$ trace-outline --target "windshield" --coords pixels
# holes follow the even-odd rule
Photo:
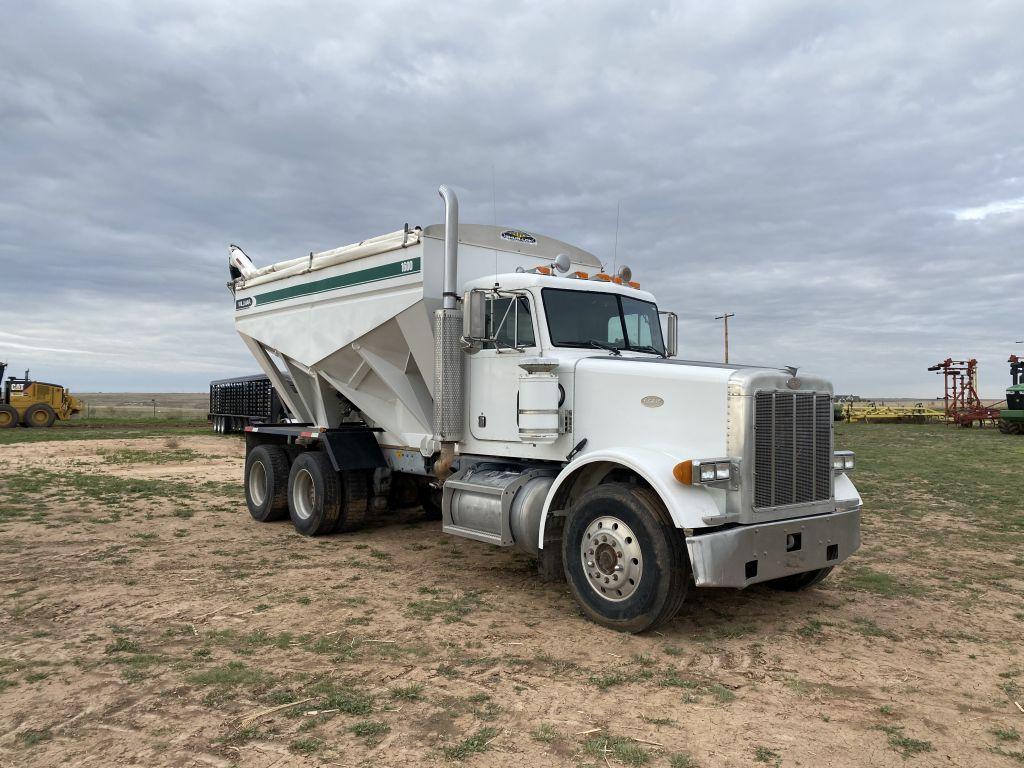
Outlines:
[[[665,351],[656,304],[613,293],[593,292],[546,288],[542,291],[545,312],[552,344],[566,347],[627,349],[664,355]]]

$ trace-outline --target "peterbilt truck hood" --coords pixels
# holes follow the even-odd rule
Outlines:
[[[800,374],[794,369],[775,368],[648,357],[592,356],[577,361],[573,381],[573,431],[577,440],[586,437],[588,450],[619,445],[636,445],[662,449],[687,458],[728,457],[736,448],[735,440],[743,428],[746,401],[757,390],[794,391],[811,390],[831,395],[832,385],[821,377]]]

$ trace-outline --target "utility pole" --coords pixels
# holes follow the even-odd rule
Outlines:
[[[724,361],[727,365],[729,362],[729,340],[728,319],[735,316],[735,313],[724,313],[723,315],[714,317],[717,320],[724,320]]]

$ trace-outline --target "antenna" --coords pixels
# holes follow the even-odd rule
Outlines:
[[[617,203],[616,223],[614,243],[613,260],[613,265],[612,274],[614,274],[617,263],[617,250],[620,218],[621,198]]]
[[[496,192],[495,169],[494,163],[493,162],[491,167],[492,175],[492,225],[496,227],[497,225],[496,212]],[[494,250],[495,264],[495,284],[497,284],[498,268],[498,254],[497,250]]]

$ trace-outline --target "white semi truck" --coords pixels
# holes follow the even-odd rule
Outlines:
[[[832,386],[827,380],[788,369],[677,359],[677,321],[624,269],[610,276],[592,253],[538,234],[492,226],[459,224],[456,194],[442,185],[445,224],[404,229],[359,243],[258,268],[237,246],[228,249],[237,330],[295,417],[287,422],[248,427],[244,485],[248,510],[258,522],[290,516],[297,532],[312,536],[357,529],[367,512],[416,500],[441,517],[443,532],[535,555],[542,577],[566,579],[586,616],[607,627],[630,632],[645,631],[674,617],[691,586],[743,588],[756,582],[791,591],[813,586],[858,548],[861,499],[850,478],[854,455],[833,449]]]

